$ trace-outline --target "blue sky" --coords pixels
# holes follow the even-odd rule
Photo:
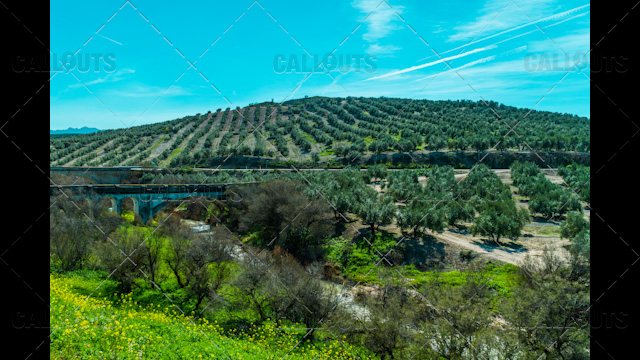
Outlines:
[[[52,67],[50,129],[88,126],[102,129],[117,128],[169,120],[188,115],[271,100],[277,102],[307,96],[381,96],[439,100],[444,99],[494,100],[508,105],[590,116],[589,95],[590,5],[586,1],[518,0],[471,0],[439,2],[412,0],[382,2],[378,0],[324,1],[319,3],[277,0],[245,1],[188,1],[177,3],[137,0],[132,2],[116,1],[85,2],[77,1],[51,1],[51,63]],[[333,61],[325,56],[334,53]]]

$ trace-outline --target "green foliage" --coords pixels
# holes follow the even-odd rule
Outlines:
[[[364,200],[358,204],[355,210],[358,215],[362,220],[364,224],[368,224],[370,230],[371,236],[375,236],[375,232],[379,225],[389,223],[394,219],[397,210],[392,198],[388,196],[379,196],[375,190],[367,187],[364,192]]]
[[[591,176],[590,171],[590,167],[576,164],[570,165],[558,168],[558,174],[563,177],[566,182],[573,191],[579,194],[582,200],[588,203],[590,202],[590,182]]]
[[[529,358],[535,358],[544,356],[548,358],[581,359],[589,359],[589,334],[579,327],[575,327],[575,323],[589,323],[589,285],[581,280],[577,280],[568,273],[576,269],[562,267],[551,257],[545,257],[540,268],[527,271],[526,280],[523,285],[514,289],[513,296],[502,302],[499,310],[507,322],[517,328],[527,327],[531,331],[520,331],[513,333],[521,351]]]
[[[458,199],[449,201],[446,205],[446,217],[449,225],[451,226],[455,225],[460,222],[468,221],[472,220],[475,215],[475,210],[473,206],[465,201]]]
[[[102,224],[116,246],[89,230],[88,247],[95,250],[72,267],[100,266],[104,271],[76,271],[63,276],[52,274],[52,322],[62,330],[90,326],[95,332],[57,332],[51,339],[52,356],[61,358],[110,354],[123,358],[158,356],[162,358],[196,358],[199,353],[221,357],[225,351],[234,358],[261,359],[273,357],[308,358],[441,358],[537,358],[543,356],[583,358],[590,338],[574,328],[571,317],[582,316],[588,306],[589,230],[580,212],[569,212],[560,230],[572,238],[570,266],[561,261],[542,265],[540,274],[530,267],[521,270],[511,264],[485,263],[464,252],[469,261],[455,264],[458,270],[423,271],[405,263],[403,240],[377,228],[391,221],[396,211],[398,223],[406,231],[416,222],[420,231],[441,231],[448,224],[475,219],[471,231],[500,240],[504,236],[517,237],[528,219],[528,211],[515,207],[510,190],[491,169],[478,165],[458,184],[451,167],[433,167],[417,171],[389,172],[387,194],[382,196],[366,184],[359,169],[308,172],[303,183],[296,172],[232,173],[216,174],[213,181],[235,182],[258,181],[262,185],[234,187],[234,193],[245,201],[211,205],[207,212],[215,212],[227,228],[240,231],[243,244],[231,242],[225,228],[215,226],[211,235],[195,235],[172,215],[157,229],[133,224]],[[372,228],[351,239],[336,237],[335,224],[345,226],[351,220],[340,217],[346,212],[353,212]],[[60,234],[66,234],[66,227],[88,224],[62,221],[67,214],[84,221],[83,212],[63,203],[50,214]],[[146,179],[150,181],[192,180],[206,175],[187,169],[174,175]],[[62,268],[60,258],[52,245],[52,269]],[[393,197],[410,194],[413,197],[397,208]],[[349,283],[362,285],[353,299],[348,298]],[[120,248],[137,264],[137,268],[124,261]],[[81,225],[69,239],[85,236]],[[548,323],[559,324],[562,329],[544,329]],[[503,318],[512,326],[491,324]],[[175,306],[188,313],[194,324],[177,310]],[[519,186],[537,174],[530,172]],[[518,331],[533,324],[533,331]],[[553,260],[553,256],[542,256],[544,262]],[[425,335],[433,340],[425,345]],[[424,174],[426,183],[417,181]],[[116,335],[110,328],[121,328]],[[99,291],[86,299],[100,285]]]
[[[426,200],[413,200],[407,205],[400,208],[398,214],[398,224],[403,231],[412,231],[414,235],[421,234],[424,230],[428,229],[433,232],[439,233],[443,233],[446,223],[446,216],[443,205],[434,199],[430,201]]]
[[[364,237],[358,241],[338,237],[327,240],[324,246],[328,261],[338,265],[346,277],[365,283],[370,283],[376,281],[377,277],[378,266],[383,267],[388,266],[389,263],[396,265],[402,264],[404,249],[404,245],[400,243],[391,235],[377,232],[374,237]]]
[[[342,237],[337,237],[326,240],[325,247],[327,250],[327,261],[334,263],[343,265],[347,264],[350,259],[353,252],[357,245],[350,239],[346,239]]]
[[[50,216],[49,220],[50,228],[50,240],[51,268],[66,271],[81,269],[93,263],[92,250],[97,244],[108,240],[110,235],[121,225],[122,219],[108,210],[106,204],[86,201],[82,199],[75,199],[63,194],[51,198]]]
[[[96,255],[99,260],[99,267],[105,271],[114,271],[112,277],[120,283],[120,292],[126,293],[131,291],[136,279],[142,276],[137,264],[142,264],[145,260],[146,249],[149,245],[143,242],[149,233],[145,229],[132,226],[121,228],[111,234],[108,241],[101,242],[95,247]]]
[[[374,165],[367,168],[367,175],[369,179],[377,179],[375,180],[380,181],[385,178],[386,178],[387,174],[387,170],[388,170],[386,166],[381,164],[377,164],[379,165]]]
[[[499,242],[501,237],[519,238],[522,228],[531,220],[527,209],[517,209],[512,199],[505,198],[494,201],[485,201],[482,206],[478,209],[479,213],[470,229],[473,234],[487,236],[492,240]]]
[[[585,259],[590,263],[590,230],[586,230],[582,231],[575,235],[572,239],[572,243],[570,247],[570,250],[572,254],[581,258]]]
[[[513,183],[518,187],[518,192],[523,195],[530,197],[529,209],[545,217],[550,218],[561,216],[570,211],[582,211],[582,207],[579,199],[571,190],[564,189],[561,185],[555,184],[550,181],[542,174],[537,166],[531,163],[522,163],[515,162],[511,167]]]
[[[272,249],[278,246],[295,256],[299,260],[304,263],[315,261],[321,258],[320,248],[325,237],[331,234],[334,220],[329,205],[323,200],[312,198],[306,194],[304,185],[296,181],[275,180],[263,182],[259,186],[238,188],[234,191],[245,201],[230,203],[232,213],[234,226],[241,234],[258,231],[260,235],[256,240],[255,245]]]
[[[583,213],[575,211],[568,213],[566,218],[561,224],[561,235],[563,238],[572,239],[580,233],[589,230],[590,225],[588,220],[584,218]]]
[[[531,196],[529,208],[534,212],[538,213],[548,218],[562,215],[569,211],[582,211],[582,207],[578,199],[574,194],[566,192],[558,185],[556,185],[549,191],[545,193],[536,193]]]
[[[391,172],[388,177],[387,194],[391,195],[396,202],[406,203],[415,198],[422,192],[422,187],[418,181],[418,176],[417,172],[408,170],[403,170],[399,171]]]
[[[572,243],[569,250],[573,255],[590,261],[590,221],[584,218],[583,214],[580,212],[569,212],[565,220],[561,224],[561,236],[564,238],[571,239]]]

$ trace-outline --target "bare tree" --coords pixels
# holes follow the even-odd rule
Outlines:
[[[363,304],[368,312],[359,316],[352,316],[346,320],[347,324],[344,328],[344,333],[349,341],[362,344],[366,348],[378,355],[383,359],[404,358],[403,355],[411,344],[411,336],[416,331],[415,318],[415,313],[421,307],[408,293],[405,289],[391,284],[386,284],[377,295],[370,295],[363,298]]]
[[[231,242],[226,232],[219,231],[201,235],[195,235],[189,244],[185,258],[185,267],[186,289],[191,298],[195,299],[194,311],[197,313],[204,299],[208,297],[215,297],[217,292],[229,276],[231,272],[231,268],[229,262],[231,259]]]
[[[158,234],[152,233],[148,237],[144,242],[148,245],[139,250],[144,252],[143,268],[146,272],[155,287],[156,286],[161,287],[161,282],[159,278],[160,272],[160,267],[162,260],[162,250],[164,243],[164,238]]]
[[[269,318],[269,299],[265,296],[270,275],[269,271],[273,265],[273,257],[268,251],[256,252],[250,249],[246,255],[245,255],[240,263],[241,267],[241,272],[235,280],[231,298],[233,304],[238,308],[243,308],[252,310],[257,316],[259,324],[265,321]]]
[[[75,197],[71,194],[59,194],[51,199],[50,214],[50,252],[52,256],[52,261],[58,265],[61,270],[67,271],[81,268],[89,263],[88,256],[94,243],[101,240],[103,241],[121,225],[120,217],[107,211],[105,204],[85,198]]]
[[[273,279],[269,288],[269,297],[271,301],[272,310],[276,313],[279,320],[286,318],[294,322],[301,322],[306,326],[307,331],[304,337],[312,341],[316,330],[321,327],[338,304],[339,299],[336,288],[325,285],[320,279],[321,267],[317,264],[309,266],[305,269],[290,255],[276,247],[274,251],[275,261],[273,275]]]

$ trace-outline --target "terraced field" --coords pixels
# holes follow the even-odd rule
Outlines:
[[[231,155],[303,162],[352,161],[363,156],[400,153],[423,154],[439,151],[522,151],[590,152],[590,119],[571,115],[516,108],[492,102],[454,101],[439,101],[381,98],[336,98],[314,97],[288,101],[283,104],[263,103],[242,108],[219,110],[165,122],[82,135],[57,135],[50,138],[50,161],[52,166],[110,166],[154,164],[158,166],[207,165]]]

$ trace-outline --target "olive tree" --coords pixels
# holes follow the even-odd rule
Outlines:
[[[407,205],[399,208],[397,217],[399,226],[403,231],[412,230],[414,235],[421,233],[426,229],[428,229],[435,233],[439,233],[443,232],[446,224],[446,217],[444,207],[440,204],[428,201],[413,200]]]
[[[482,235],[489,236],[490,239],[499,242],[501,237],[505,236],[515,238],[519,237],[523,228],[530,220],[529,212],[525,209],[517,209],[512,199],[503,197],[499,200],[491,201],[484,201],[479,210],[479,213],[470,229],[474,235]]]
[[[372,239],[373,237],[374,239],[377,228],[382,224],[390,223],[394,219],[397,210],[392,198],[388,196],[379,196],[377,192],[371,188],[367,188],[366,194],[364,199],[358,206],[356,210],[357,215],[361,218],[364,224],[368,224]]]

